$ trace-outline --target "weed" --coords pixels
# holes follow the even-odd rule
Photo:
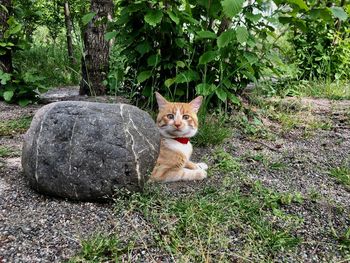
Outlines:
[[[286,166],[286,164],[281,162],[272,162],[268,164],[268,168],[274,170],[281,170],[285,168]]]
[[[117,236],[124,236],[118,232],[123,230],[119,228],[111,237],[111,241],[97,239],[97,244],[95,239],[84,241],[83,250],[80,254],[82,259],[89,259],[93,258],[95,262],[114,260],[123,253],[138,253],[142,250],[152,251],[156,250],[178,262],[228,262],[240,258],[254,261],[262,258],[267,261],[272,259],[277,251],[294,249],[301,241],[290,233],[292,228],[289,222],[285,222],[285,228],[279,228],[268,216],[274,207],[278,208],[282,202],[281,195],[260,186],[251,186],[249,195],[232,177],[226,176],[224,184],[218,183],[215,187],[209,186],[195,193],[185,196],[175,196],[161,190],[159,186],[151,185],[142,193],[135,193],[128,196],[119,196],[116,202],[117,213],[122,215],[135,216],[144,220],[147,225],[134,224],[132,228],[124,238],[126,243],[112,241]],[[103,253],[95,252],[94,247],[100,247],[99,243],[103,244]],[[140,239],[135,238],[141,232],[149,237]],[[275,201],[275,206],[270,204]],[[112,250],[110,243],[114,246]]]
[[[235,122],[237,122],[239,127],[242,132],[248,136],[255,138],[261,138],[268,139],[272,136],[271,135],[268,130],[264,127],[263,122],[262,122],[255,113],[253,116],[242,115],[237,117],[236,118]]]
[[[283,97],[288,96],[326,98],[334,100],[350,99],[350,86],[349,82],[339,81],[332,82],[322,81],[309,81],[305,80],[295,81],[287,80],[283,80],[275,83],[269,82],[263,82],[259,85],[258,85],[254,91],[254,95],[271,97],[274,96],[279,96]]]
[[[17,134],[21,134],[26,132],[26,131],[29,127],[32,120],[32,116],[25,116],[27,117],[22,117],[18,119],[1,121],[0,124],[0,136],[7,136]]]
[[[74,57],[77,63],[73,65],[70,65],[66,46],[65,37],[64,33],[60,33],[55,43],[50,42],[44,43],[49,40],[48,29],[44,26],[40,26],[33,34],[34,39],[38,38],[30,49],[18,50],[13,57],[15,67],[18,68],[18,72],[26,72],[36,76],[41,76],[40,84],[46,87],[51,87],[67,85],[75,85],[79,83],[81,75],[80,74],[80,62],[82,54],[75,45],[74,53]]]
[[[331,121],[329,120],[314,120],[310,122],[309,123],[307,127],[308,130],[320,130],[318,129],[325,130],[331,130],[333,127],[333,125]]]
[[[268,162],[269,160],[268,156],[265,155],[260,153],[258,154],[256,154],[248,153],[245,157],[246,160],[251,162],[251,161],[255,162],[259,162],[263,164],[264,166],[268,166]]]
[[[332,83],[322,82],[300,81],[296,86],[302,97],[303,96],[308,96],[313,97],[326,98],[336,100],[346,99],[350,99],[350,84],[345,82],[334,82]]]
[[[75,262],[104,262],[112,259],[116,262],[118,259],[119,255],[126,253],[129,250],[128,245],[124,246],[121,244],[117,236],[113,235],[108,235],[98,234],[93,237],[87,240],[82,241],[82,247],[80,253],[76,256],[68,261],[72,263]]]
[[[273,119],[279,122],[282,126],[283,131],[287,132],[292,130],[298,127],[301,127],[304,122],[297,116],[293,114],[290,114],[282,112],[278,112],[272,116],[272,120]]]
[[[231,129],[225,126],[224,124],[225,120],[223,119],[217,119],[213,117],[201,121],[200,124],[199,130],[196,136],[192,140],[195,145],[200,146],[218,145],[222,143],[225,139],[231,136]]]
[[[329,174],[331,177],[335,178],[337,182],[343,185],[348,189],[350,189],[350,169],[349,167],[341,166],[343,167],[338,167],[330,169]]]
[[[311,201],[315,202],[321,198],[321,196],[318,190],[317,190],[313,188],[309,191],[308,195]]]
[[[16,151],[9,147],[4,146],[0,146],[0,157],[4,158],[9,157],[13,157],[18,156],[21,154],[17,151]]]
[[[332,228],[332,233],[335,238],[338,242],[338,246],[340,251],[341,251],[345,254],[348,254],[350,251],[350,227],[349,227],[341,232],[336,230],[337,229]]]
[[[219,149],[214,152],[214,159],[215,163],[213,168],[214,170],[217,169],[223,172],[229,173],[230,172],[236,172],[236,173],[240,171],[240,165],[239,160],[233,157],[228,153],[223,150]]]

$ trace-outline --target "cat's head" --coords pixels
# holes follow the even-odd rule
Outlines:
[[[162,136],[166,138],[193,137],[196,133],[198,129],[198,119],[197,114],[199,109],[202,102],[203,97],[201,96],[197,97],[189,103],[185,103],[169,102],[162,96],[156,91],[156,97],[159,109],[159,113],[157,117],[157,123],[160,132]]]

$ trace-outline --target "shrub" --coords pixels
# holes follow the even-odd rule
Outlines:
[[[277,21],[275,17],[265,11],[270,7],[259,0],[249,5],[245,5],[243,0],[233,1],[229,0],[199,1],[158,1],[142,0],[136,2],[120,1],[118,7],[119,15],[115,23],[117,44],[122,49],[118,55],[125,57],[125,66],[123,88],[131,90],[134,97],[148,97],[148,103],[153,104],[153,93],[157,90],[173,99],[188,99],[195,94],[203,95],[215,101],[230,102],[238,104],[239,100],[236,96],[247,84],[260,78],[265,67],[272,67],[271,60],[267,57],[275,52],[270,41],[266,41],[270,35],[274,36],[275,27],[271,24]],[[111,77],[110,82],[117,83]]]

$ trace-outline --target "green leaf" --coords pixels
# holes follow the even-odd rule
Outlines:
[[[232,18],[238,14],[243,8],[243,4],[245,0],[222,0],[221,3],[223,10],[224,14],[229,18]]]
[[[188,83],[195,80],[199,79],[199,77],[198,73],[192,70],[188,70],[177,74],[175,78],[175,82],[179,84],[180,83]]]
[[[236,37],[238,42],[242,44],[246,42],[249,36],[249,33],[245,26],[239,26],[241,27],[237,27],[236,32]]]
[[[173,84],[175,83],[175,78],[171,78],[166,80],[165,81],[164,83],[167,88],[168,88]]]
[[[167,13],[172,21],[176,23],[174,24],[179,24],[180,19],[179,21],[179,19],[173,11],[169,10],[168,9]]]
[[[20,99],[18,102],[18,104],[22,107],[24,107],[31,103],[32,103],[32,101],[28,99]]]
[[[245,15],[247,18],[248,19],[253,22],[255,23],[259,21],[262,17],[262,15],[260,14],[254,14],[250,12],[246,12],[248,13],[245,13]]]
[[[16,46],[11,42],[0,42],[0,46],[3,47],[9,47]]]
[[[348,16],[347,14],[342,7],[331,7],[330,9],[333,15],[340,20],[343,21],[347,20]]]
[[[234,39],[235,35],[235,31],[231,30],[229,30],[224,32],[218,37],[217,42],[217,46],[220,48],[222,48],[226,46]]]
[[[201,65],[206,64],[212,61],[216,58],[218,54],[217,51],[208,51],[206,52],[200,56],[199,60],[199,64]]]
[[[163,15],[163,13],[159,10],[151,10],[147,12],[147,13],[144,17],[145,22],[146,22],[152,26],[156,26],[157,24],[161,22]]]
[[[287,2],[297,5],[298,7],[307,11],[309,10],[308,6],[306,5],[305,1],[301,0],[288,0]]]
[[[293,17],[287,16],[280,16],[278,19],[280,23],[284,24],[288,24],[293,22]]]
[[[117,33],[118,32],[115,31],[111,32],[107,32],[104,37],[106,41],[108,41],[116,37]]]
[[[11,16],[7,21],[7,23],[9,26],[9,27],[4,33],[4,37],[5,39],[10,37],[10,36],[15,34],[19,32],[21,30],[22,26],[20,23],[18,23],[14,17],[15,16]]]
[[[328,8],[314,8],[308,12],[311,18],[315,20],[317,19],[321,19],[328,22],[332,22],[333,20],[332,13],[330,9]]]
[[[151,55],[149,58],[148,56],[147,62],[148,66],[156,66],[160,61],[160,55],[158,54],[155,54]]]
[[[228,99],[233,103],[237,105],[240,105],[241,102],[239,98],[233,94],[231,93],[227,93]]]
[[[246,51],[247,52],[244,52],[243,56],[245,57],[250,64],[254,64],[255,63],[259,60],[258,56],[254,53]]]
[[[216,85],[212,84],[205,83],[201,83],[199,84],[195,87],[196,91],[197,94],[200,95],[207,96],[211,94],[217,89]]]
[[[176,64],[176,66],[180,68],[184,68],[186,66],[184,62],[182,61],[177,61]]]
[[[8,82],[9,80],[10,82],[11,78],[12,75],[8,73],[6,73],[0,70],[0,84],[2,85],[6,85]]]
[[[151,47],[149,43],[145,41],[146,42],[143,42],[138,45],[137,45],[135,49],[142,55],[144,55],[144,54],[149,52],[151,49]]]
[[[5,5],[0,4],[0,8],[2,9],[7,13],[9,13],[8,9],[4,6]]]
[[[215,92],[219,99],[224,102],[227,100],[227,95],[226,91],[220,88],[219,88],[215,90]]]
[[[142,94],[143,95],[147,97],[151,97],[152,93],[152,87],[150,86],[146,86],[144,89],[143,87]]]
[[[184,38],[176,38],[175,41],[176,45],[181,48],[183,48],[186,44],[186,42]]]
[[[148,79],[152,76],[152,71],[148,70],[149,71],[143,71],[138,74],[137,79],[138,83],[141,83]]]
[[[15,25],[10,27],[9,32],[10,35],[13,35],[17,33],[22,29],[22,25],[21,24],[17,24]]]
[[[8,102],[11,101],[12,98],[14,94],[14,91],[12,90],[8,90],[10,91],[5,91],[3,94],[3,96],[4,100]]]
[[[89,13],[85,15],[82,17],[82,21],[83,25],[86,25],[95,17],[96,13],[94,12],[90,12],[92,13]]]
[[[211,31],[198,31],[200,32],[196,32],[197,36],[197,39],[216,39],[216,37],[217,37],[215,33]]]

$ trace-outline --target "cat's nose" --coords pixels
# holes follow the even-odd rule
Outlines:
[[[174,125],[177,129],[178,128],[182,125],[179,123],[174,123]]]

